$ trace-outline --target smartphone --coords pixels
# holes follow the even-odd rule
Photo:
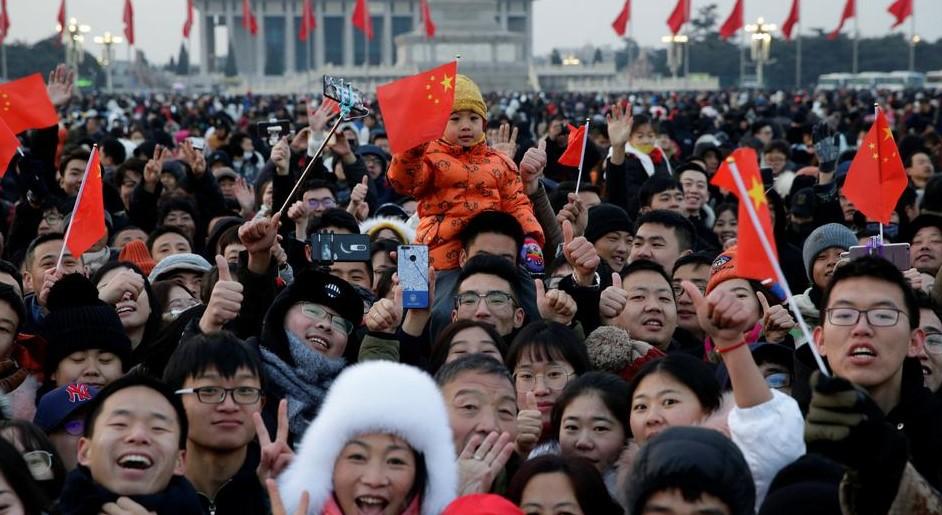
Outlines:
[[[773,187],[774,183],[774,174],[772,168],[764,167],[760,169],[762,181],[765,188],[769,188]]]
[[[403,296],[403,308],[414,309],[427,309],[429,305],[429,285],[428,274],[429,260],[428,247],[424,245],[400,245],[398,249],[397,267],[399,282]]]
[[[910,244],[906,243],[893,243],[889,244],[879,245],[855,246],[851,247],[847,253],[847,257],[852,260],[866,255],[881,257],[889,261],[901,271],[905,271],[912,268],[910,256]]]
[[[370,260],[370,241],[368,235],[352,234],[316,233],[311,235],[310,240],[312,247],[312,262],[319,264],[327,264],[335,262],[365,262]]]
[[[189,137],[188,140],[193,148],[201,151],[205,149],[205,139],[201,137]]]
[[[258,138],[268,142],[269,146],[274,146],[284,136],[288,136],[291,132],[291,124],[290,120],[271,120],[267,122],[258,122],[256,125],[256,133]]]
[[[323,75],[323,95],[327,98],[333,99],[342,106],[346,105],[350,107],[351,114],[357,117],[369,115],[369,110],[365,105],[365,99],[364,94],[343,79],[327,75]]]

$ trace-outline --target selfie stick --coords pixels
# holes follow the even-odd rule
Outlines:
[[[327,133],[325,138],[314,155],[310,159],[300,177],[289,194],[279,212],[281,212],[283,217],[287,217],[287,210],[302,184],[303,184],[313,168],[313,165],[322,154],[328,143],[335,134],[341,123],[349,120],[348,117],[352,111],[361,101],[359,94],[354,94],[348,86],[340,90],[340,98],[338,102],[340,105],[340,112],[336,121]]]
[[[794,316],[822,374],[826,376],[830,375],[817,349],[816,349],[807,325],[796,303],[778,260],[764,231],[758,217],[755,207],[751,201],[746,187],[734,159],[730,157],[727,162],[741,199],[747,210],[751,222],[756,231],[765,254],[773,268],[778,282],[783,289],[788,301],[789,307]]]
[[[585,130],[582,145],[582,151],[580,157],[575,193],[578,194],[580,190],[581,180],[583,171],[584,159],[586,151],[587,141],[589,131],[589,127],[590,119],[586,117],[585,124]]]

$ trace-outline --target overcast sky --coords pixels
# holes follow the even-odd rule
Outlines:
[[[620,44],[610,25],[624,4],[624,0],[535,0],[534,44],[537,54],[545,54],[555,47]],[[134,0],[137,44],[152,62],[164,63],[177,54],[182,37],[186,0]],[[8,5],[12,25],[10,37],[14,40],[33,42],[48,36],[54,31],[59,0],[9,0]],[[91,26],[91,36],[108,31],[118,35],[123,32],[122,13],[124,0],[67,0],[69,16]],[[661,46],[660,38],[667,33],[666,20],[676,1],[672,0],[633,0],[633,27],[636,39],[646,46]],[[803,32],[819,27],[829,31],[836,26],[846,0],[804,0],[802,8]],[[887,34],[893,19],[885,10],[892,0],[858,0],[861,33],[867,36]],[[919,35],[934,41],[942,36],[942,0],[915,0],[916,30]],[[781,25],[787,15],[792,0],[745,0],[745,14],[747,23],[762,15],[769,22]],[[693,9],[712,3],[718,3],[721,23],[736,0],[693,0]],[[195,23],[192,35],[194,50],[190,58],[198,61],[199,23]],[[101,52],[93,43],[89,49],[97,55]],[[911,31],[908,20],[899,30]],[[117,56],[123,60],[125,52],[118,49]],[[850,21],[845,31],[854,25]],[[430,0],[434,10],[435,0]]]

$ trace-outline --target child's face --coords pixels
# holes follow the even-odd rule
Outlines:
[[[655,143],[657,136],[651,124],[645,124],[636,128],[632,133],[629,139],[630,144],[637,149],[644,151],[648,151]]]
[[[460,145],[466,148],[471,147],[480,141],[484,130],[484,121],[478,114],[471,111],[460,111],[451,113],[443,135],[443,139],[450,144]]]

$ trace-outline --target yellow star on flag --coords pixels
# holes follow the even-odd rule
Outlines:
[[[444,91],[446,91],[446,92],[453,87],[452,84],[453,77],[449,77],[446,72],[445,76],[444,74],[444,78],[440,83],[443,87]]]
[[[748,191],[748,195],[752,200],[755,207],[758,208],[766,203],[766,197],[764,192],[764,188],[761,182],[753,178],[751,186]]]
[[[884,140],[893,140],[893,135],[891,129],[887,128],[882,129],[884,130],[885,136]]]

